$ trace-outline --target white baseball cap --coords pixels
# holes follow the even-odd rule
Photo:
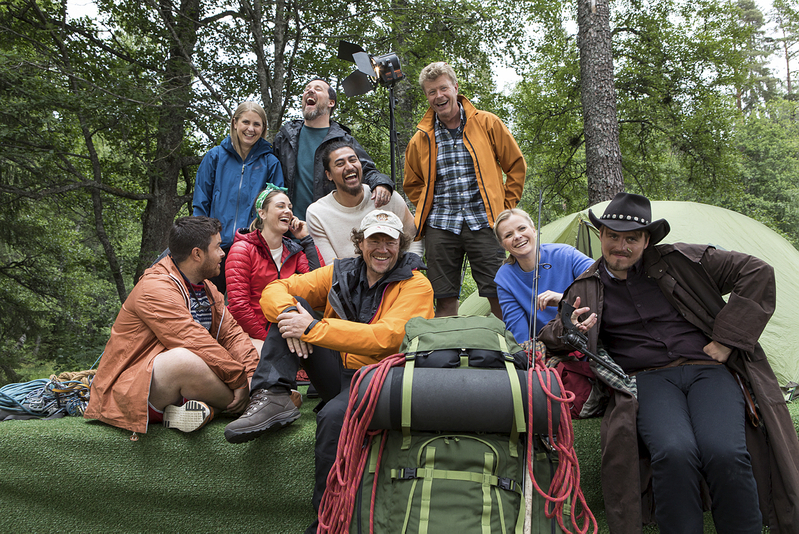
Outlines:
[[[398,216],[392,212],[381,210],[375,210],[366,214],[361,223],[360,228],[364,233],[365,238],[377,233],[382,233],[387,235],[394,239],[398,239],[403,230],[403,226],[402,222]]]

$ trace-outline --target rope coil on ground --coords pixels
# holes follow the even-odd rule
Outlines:
[[[0,388],[0,409],[13,415],[23,415],[37,417],[51,417],[58,414],[63,414],[73,416],[82,416],[88,403],[91,381],[96,371],[91,370],[76,372],[67,372],[57,375],[51,375],[49,379],[38,379],[23,383],[8,384]]]

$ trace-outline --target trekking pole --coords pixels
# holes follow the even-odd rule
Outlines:
[[[530,366],[534,366],[535,358],[535,351],[537,339],[537,300],[539,285],[539,277],[541,238],[540,230],[541,226],[541,214],[543,206],[543,188],[539,192],[538,212],[537,216],[535,264],[531,302],[532,311],[531,318],[531,322],[529,326],[530,338],[532,342],[531,355],[528,359],[528,373]],[[524,534],[531,534],[532,528],[532,520],[533,498],[534,489],[527,464],[525,466],[524,498],[525,506]],[[528,447],[532,446],[531,442],[526,444]]]
[[[535,347],[537,339],[537,299],[539,288],[540,253],[541,247],[540,233],[541,221],[541,215],[543,204],[543,188],[539,192],[538,212],[537,216],[536,237],[535,266],[534,270],[531,303],[532,312],[531,317],[531,321],[529,327],[530,338],[532,341],[532,358],[528,358],[528,370],[535,358]]]

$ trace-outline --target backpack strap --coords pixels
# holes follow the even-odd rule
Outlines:
[[[514,358],[509,353],[504,335],[497,333],[499,345],[502,351],[506,369],[508,373],[512,393],[514,417],[509,444],[509,451],[512,457],[518,457],[518,442],[519,434],[526,432],[520,382],[516,371]]]
[[[487,451],[484,455],[484,464],[482,485],[483,503],[481,518],[482,534],[491,534],[491,513],[492,505],[490,480],[497,477],[492,476],[494,461],[494,455]],[[499,507],[501,527],[502,532],[506,532],[504,521],[504,514],[502,514],[502,508],[501,499],[497,496]],[[498,493],[497,489],[494,490]]]
[[[401,449],[406,450],[410,447],[411,441],[410,429],[411,423],[411,403],[413,376],[417,349],[420,337],[416,336],[410,343],[405,355],[406,363],[403,375],[402,392],[401,423],[403,438]]]
[[[468,368],[470,367],[469,362],[469,355],[467,351],[465,349],[461,349],[460,356],[459,355],[460,361],[460,367],[463,368]]]
[[[435,447],[427,447],[426,452],[424,473],[429,475],[424,478],[422,488],[420,515],[419,534],[427,534],[429,525],[429,521],[432,485],[434,476],[435,458]]]
[[[474,472],[438,469],[435,466],[435,447],[430,446],[425,449],[424,468],[406,468],[390,469],[391,480],[413,480],[415,484],[421,478],[422,484],[420,512],[419,534],[427,533],[429,525],[432,485],[435,479],[453,480],[476,483],[481,485],[483,498],[481,517],[482,534],[491,534],[491,515],[493,503],[491,493],[493,488],[499,508],[501,531],[506,532],[502,500],[499,496],[499,490],[511,491],[523,496],[522,486],[516,481],[509,478],[499,477],[493,474],[495,455],[489,452],[484,453],[484,467],[482,473]],[[520,506],[521,523],[517,520],[517,532],[519,532],[518,526],[523,525],[524,515],[524,506]],[[407,530],[408,514],[406,514],[402,532]]]

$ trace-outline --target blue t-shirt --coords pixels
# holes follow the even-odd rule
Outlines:
[[[316,151],[328,133],[329,128],[314,128],[303,125],[299,134],[297,156],[297,175],[294,187],[292,203],[293,207],[293,214],[304,221],[306,217],[307,208],[314,200],[314,164]]]
[[[532,338],[529,328],[532,317],[532,291],[534,279],[534,272],[524,272],[518,263],[502,265],[494,277],[497,284],[498,296],[506,326],[513,334],[519,344]],[[539,294],[548,290],[563,293],[574,280],[595,262],[573,247],[565,244],[541,244],[541,265],[539,269]],[[542,311],[538,311],[536,317],[536,333],[557,315],[557,307],[551,306]]]

